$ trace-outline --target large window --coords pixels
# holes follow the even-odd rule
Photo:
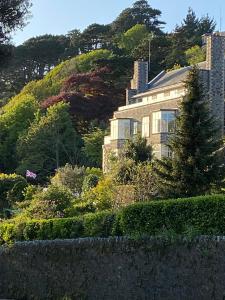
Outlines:
[[[150,126],[149,117],[143,117],[142,122],[142,137],[149,137],[150,133]]]
[[[152,115],[152,133],[169,133],[174,132],[175,126],[175,111],[161,111],[157,112],[154,112]]]
[[[129,139],[130,137],[130,119],[116,119],[111,121],[111,136],[112,140],[125,139]]]

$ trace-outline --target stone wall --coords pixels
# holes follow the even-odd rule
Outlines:
[[[84,299],[115,300],[154,300],[200,300],[225,299],[225,239],[219,238],[200,238],[190,242],[179,240],[172,242],[158,239],[149,239],[136,241],[132,240],[111,238],[113,239],[88,239],[19,243],[13,246],[0,248],[0,299],[73,299],[80,300]]]

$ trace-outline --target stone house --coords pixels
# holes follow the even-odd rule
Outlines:
[[[126,105],[118,108],[110,122],[110,135],[105,137],[103,148],[103,169],[107,171],[107,157],[110,152],[117,154],[123,146],[126,140],[131,139],[139,132],[146,138],[148,143],[152,145],[155,156],[159,158],[172,155],[167,145],[168,137],[174,130],[175,126],[175,119],[179,106],[180,102],[186,94],[185,81],[190,70],[190,66],[167,72],[163,71],[148,83],[148,63],[143,61],[136,61],[134,64],[134,75],[131,84],[131,88],[126,90]],[[203,36],[203,45],[206,49],[206,61],[198,64],[201,80],[206,94],[210,102],[212,111],[221,127],[222,133],[224,130],[224,109],[225,53],[225,33],[214,33],[212,34],[207,34]]]

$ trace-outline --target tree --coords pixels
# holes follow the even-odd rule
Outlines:
[[[14,30],[17,28],[22,28],[25,24],[25,18],[28,14],[29,13],[29,9],[31,5],[29,0],[5,0],[0,2],[0,43],[4,42],[5,40],[9,38],[9,34]]]
[[[141,41],[149,36],[149,33],[145,25],[137,24],[131,28],[123,34],[122,35],[119,44],[120,47],[123,48],[129,53],[135,50],[135,49],[141,42]]]
[[[68,162],[74,165],[79,162],[80,156],[81,141],[74,128],[68,111],[69,105],[63,102],[55,105],[49,108],[44,116],[37,115],[35,120],[24,134],[20,138],[17,143],[17,150],[19,161],[19,165],[17,169],[18,173],[24,174],[27,169],[31,170],[38,174],[38,178],[40,181],[45,180],[47,176],[51,175],[54,171]]]
[[[152,157],[152,147],[149,145],[147,145],[147,141],[146,138],[143,138],[139,135],[138,135],[132,140],[128,140],[124,147],[122,151],[122,157],[127,157],[125,158],[131,159],[136,163],[142,162],[151,161]]]
[[[123,90],[120,86],[118,87],[112,77],[114,75],[112,71],[106,67],[92,72],[78,74],[76,73],[72,75],[64,82],[64,86],[61,93],[57,96],[53,96],[43,101],[42,106],[44,109],[56,103],[64,101],[70,103],[70,111],[77,131],[82,134],[88,133],[89,124],[94,120],[97,120],[97,126],[103,121],[108,121],[112,114],[124,100]]]
[[[92,132],[85,134],[83,137],[84,144],[83,151],[87,160],[87,164],[88,166],[97,167],[102,167],[102,146],[104,142],[105,130],[103,130],[99,128],[95,128]]]
[[[175,134],[171,138],[169,145],[173,154],[172,158],[165,158],[157,162],[155,169],[157,176],[157,182],[159,187],[159,191],[162,197],[189,197],[209,193],[213,185],[219,186],[223,178],[224,164],[221,159],[220,149],[222,146],[222,140],[215,120],[212,116],[209,109],[209,104],[206,99],[199,81],[199,72],[197,68],[193,68],[190,72],[186,85],[188,92],[187,96],[183,100],[180,107],[180,113],[177,119]]]
[[[159,20],[159,18],[161,15],[161,11],[157,9],[154,9],[149,5],[147,0],[139,0],[134,3],[132,8],[128,8],[121,12],[121,13],[118,17],[112,24],[112,29],[114,33],[121,33],[125,32],[137,24],[145,24],[147,28],[150,32],[154,32],[158,34],[162,34],[160,27],[165,24],[165,23]]]
[[[94,23],[94,24],[89,25],[83,32],[80,37],[80,49],[82,53],[88,52],[89,51],[98,49],[102,48],[106,48],[110,41],[111,35],[111,29],[110,25],[102,25]]]
[[[179,64],[182,66],[186,65],[187,61],[186,60],[185,51],[196,45],[201,46],[202,44],[202,35],[206,33],[212,33],[215,29],[216,25],[215,21],[207,16],[200,19],[196,16],[195,12],[190,8],[189,9],[187,15],[180,26],[176,26],[174,33],[169,35],[169,39],[171,43],[171,47],[167,57],[166,58],[167,65],[170,69],[174,64]]]
[[[18,139],[23,132],[26,131],[30,124],[35,118],[35,114],[38,108],[38,104],[34,97],[29,94],[23,95],[21,94],[16,97],[9,103],[3,108],[2,113],[0,117],[0,162],[1,170],[7,173],[10,172],[14,172],[17,165],[17,157],[16,150],[15,146]]]
[[[206,55],[204,51],[197,45],[185,51],[186,59],[189,65],[195,65],[199,63],[204,61],[206,57]]]
[[[28,16],[29,12],[29,8],[31,7],[31,3],[30,0],[3,0],[5,1],[0,1],[0,60],[1,64],[10,53],[8,51],[8,47],[4,47],[3,43],[5,43],[9,40],[9,36],[11,32],[15,30],[17,28],[23,28],[25,25],[26,17]]]
[[[149,71],[149,75],[150,79],[153,78],[161,72],[162,70],[167,68],[167,64],[166,59],[170,51],[171,43],[167,35],[162,35],[155,36],[157,35],[151,36],[149,36],[143,39],[139,44],[131,53],[134,60],[143,59],[146,61],[150,60],[149,59],[149,43],[151,40],[151,63]]]
[[[33,80],[37,80],[41,79],[63,59],[66,55],[67,48],[69,48],[69,38],[63,36],[43,35],[28,40],[21,45],[13,48],[12,51],[12,56],[10,61],[5,68],[1,68],[1,74],[0,83],[2,86],[0,97],[5,97],[5,94],[11,96],[17,93],[29,82]]]

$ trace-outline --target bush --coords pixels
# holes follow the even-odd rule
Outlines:
[[[40,219],[48,219],[56,217],[65,217],[66,215],[65,213],[67,208],[71,206],[73,200],[73,196],[71,191],[65,187],[53,185],[50,185],[49,187],[33,195],[33,198],[30,205],[27,209],[26,214],[31,217],[33,218]]]
[[[90,190],[92,188],[96,187],[98,183],[99,179],[100,178],[96,175],[92,174],[89,175],[84,178],[82,189],[82,192],[86,192]]]
[[[86,215],[82,217],[60,219],[42,220],[35,220],[13,224],[9,223],[4,223],[0,224],[0,239],[1,243],[10,243],[14,242],[18,240],[22,241],[41,240],[65,239],[85,237],[106,237],[112,235],[113,230],[113,226],[115,222],[115,215],[110,212],[100,212],[102,213],[90,214]]]
[[[191,198],[171,200],[155,201],[144,203],[137,203],[126,207],[121,211],[117,217],[117,227],[119,227],[123,235],[141,235],[145,234],[152,235],[158,234],[161,230],[173,230],[178,234],[182,234],[186,232],[189,227],[195,228],[199,233],[208,235],[215,234],[221,235],[225,233],[225,195],[214,195],[212,196],[202,196]]]
[[[113,201],[115,194],[115,188],[112,180],[111,179],[107,177],[99,181],[97,186],[84,193],[82,196],[83,201],[86,202],[92,202],[94,206],[95,206],[97,211],[107,210],[112,208]]]
[[[78,217],[61,219],[24,221],[15,223],[0,223],[0,239],[2,243],[7,242],[13,242],[17,240],[56,239],[87,237],[106,237],[115,235],[132,236],[155,235],[161,235],[166,232],[191,236],[195,233],[205,235],[225,235],[225,195],[214,195],[212,196],[206,196],[184,199],[157,201],[153,201],[146,203],[139,203],[133,204],[124,208],[118,213],[109,212],[109,211],[85,215]]]
[[[67,164],[63,167],[60,167],[57,171],[55,175],[51,180],[52,184],[60,186],[64,186],[70,189],[74,194],[78,196],[81,194],[82,190],[83,181],[85,176],[85,168],[83,167],[74,166]]]
[[[93,213],[96,212],[96,208],[93,204],[92,202],[82,202],[77,204],[76,204],[72,206],[72,207],[67,210],[67,213],[69,217],[73,217],[78,216],[89,213]]]
[[[12,207],[12,206],[16,201],[20,201],[23,200],[24,196],[23,195],[23,191],[26,187],[27,186],[27,182],[25,178],[19,175],[15,174],[0,174],[0,211],[3,211],[3,209]]]

